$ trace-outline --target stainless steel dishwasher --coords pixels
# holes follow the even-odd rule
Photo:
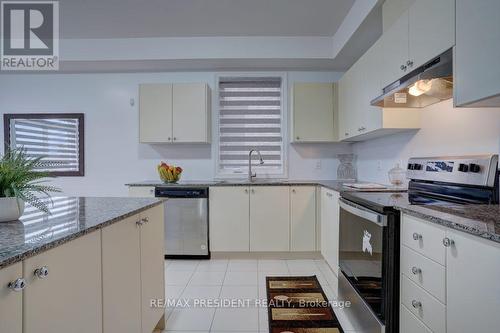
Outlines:
[[[210,259],[208,232],[208,188],[204,187],[180,187],[166,186],[164,187],[156,187],[155,192],[155,197],[161,197],[168,198],[165,203],[165,258],[170,259]]]

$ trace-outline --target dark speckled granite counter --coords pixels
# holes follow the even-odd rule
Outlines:
[[[0,269],[14,263],[67,242],[98,229],[106,226],[160,204],[163,200],[152,198],[108,198],[86,197],[79,198],[63,197],[55,197],[53,201],[53,206],[49,205],[52,215],[47,215],[27,206],[24,214],[19,221],[0,223]]]

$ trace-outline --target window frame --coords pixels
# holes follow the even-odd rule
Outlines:
[[[246,171],[240,172],[221,172],[220,165],[220,128],[219,124],[220,116],[220,105],[219,96],[220,98],[219,84],[220,78],[229,77],[277,77],[281,78],[281,117],[282,121],[281,125],[282,137],[282,154],[283,156],[281,172],[274,173],[258,172],[256,178],[271,179],[286,179],[288,176],[288,137],[289,133],[288,118],[288,79],[287,72],[222,72],[216,74],[214,82],[215,92],[215,96],[213,105],[216,111],[214,115],[214,125],[215,127],[213,139],[214,147],[213,151],[214,155],[215,172],[215,179],[239,179],[248,177]]]
[[[4,124],[4,147],[5,151],[11,148],[11,133],[10,124],[12,119],[78,119],[78,133],[79,137],[78,148],[79,153],[78,164],[78,171],[49,171],[48,174],[55,177],[81,177],[85,176],[85,148],[84,117],[84,113],[16,113],[12,114],[4,114],[3,120]]]

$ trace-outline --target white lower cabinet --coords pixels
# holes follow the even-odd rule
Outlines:
[[[163,206],[158,206],[142,213],[131,217],[102,229],[102,273],[103,331],[107,333],[144,332],[152,332],[156,325],[163,316],[163,309],[149,306],[151,299],[164,299],[164,287],[163,214]]]
[[[57,247],[27,259],[23,263],[23,270],[27,285],[23,293],[23,333],[29,333],[49,332],[54,333],[76,332],[74,333],[102,332],[101,281],[101,235],[98,230]]]
[[[234,186],[224,187],[210,187],[209,198],[209,228],[210,250],[213,252],[248,252],[250,248],[249,241],[249,216],[250,212],[249,199],[249,189],[247,186],[241,187]]]
[[[316,250],[316,186],[215,186],[210,188],[210,217],[209,221],[210,239],[210,249],[214,252],[281,252],[296,251],[307,252]]]
[[[22,308],[23,294],[22,290],[15,291],[9,287],[9,283],[13,283],[19,279],[23,279],[22,263],[16,263],[0,270],[0,332],[18,333],[22,333]]]
[[[500,287],[497,282],[500,278],[500,267],[498,263],[500,256],[500,244],[458,231],[440,226],[420,219],[403,214],[401,233],[401,299],[400,332],[420,332],[497,332],[500,325],[500,317],[496,314],[500,308]]]
[[[290,247],[291,251],[315,251],[316,247],[316,188],[313,186],[295,186],[290,188]]]
[[[321,253],[323,257],[335,274],[338,274],[339,257],[338,259],[339,251],[339,193],[335,191],[323,188],[322,187],[321,192]]]
[[[250,251],[262,252],[263,251],[277,251],[284,252],[290,250],[290,214],[289,187],[285,186],[263,186],[261,187],[255,186],[250,189]]]

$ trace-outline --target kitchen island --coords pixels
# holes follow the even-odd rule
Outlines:
[[[164,309],[150,306],[151,300],[164,299],[163,205],[161,200],[153,198],[102,198],[84,197],[80,198],[58,197],[49,205],[50,214],[42,213],[29,206],[19,221],[0,224],[0,332],[121,332],[149,332],[164,326]]]

